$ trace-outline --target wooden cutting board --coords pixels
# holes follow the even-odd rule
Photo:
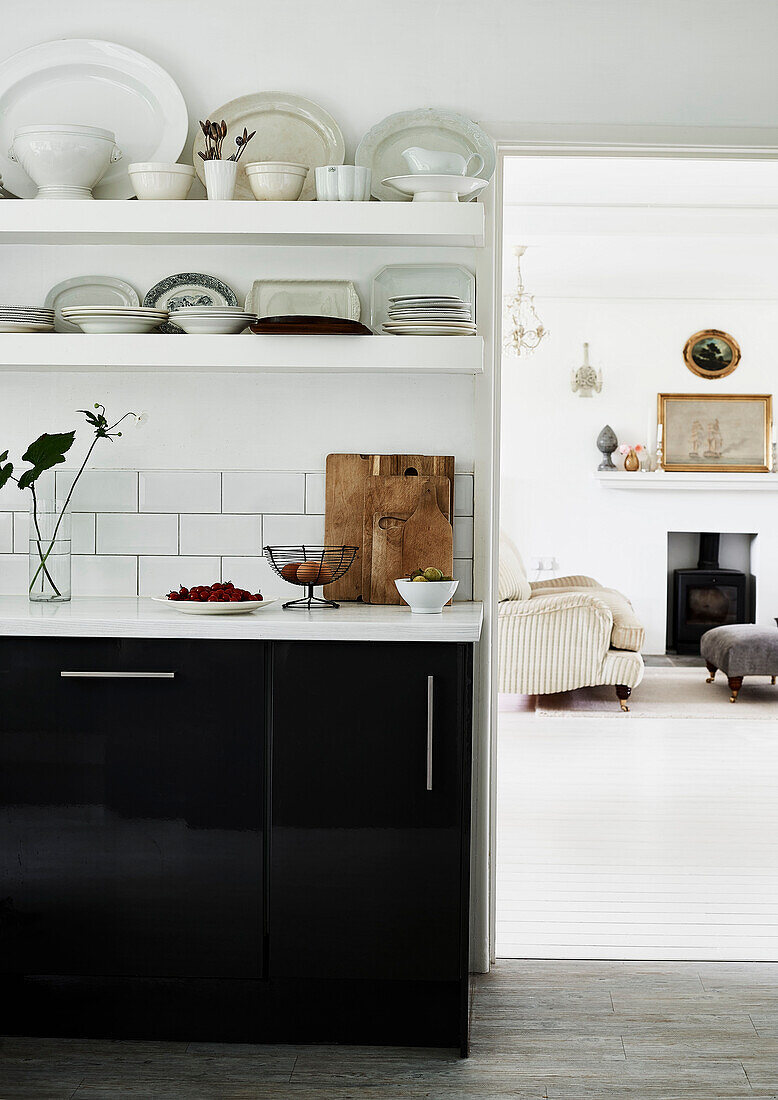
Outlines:
[[[402,576],[403,535],[402,528],[418,506],[423,486],[432,486],[440,510],[448,523],[450,519],[450,483],[448,477],[382,476],[370,476],[365,479],[362,542],[362,597],[365,602],[378,603],[401,603],[394,582],[395,578]],[[434,559],[430,558],[427,564],[431,564]]]
[[[402,575],[408,575],[417,569],[432,565],[438,568],[446,575],[451,576],[453,571],[453,528],[448,518],[440,508],[433,479],[427,479],[421,484],[418,505],[403,527],[402,554]]]
[[[354,563],[346,574],[328,587],[327,594],[332,599],[355,600],[360,598],[362,593],[362,555],[365,481],[370,476],[386,475],[413,476],[412,471],[423,476],[446,476],[450,482],[449,516],[453,514],[454,470],[455,461],[453,456],[431,456],[404,454],[384,455],[360,454],[329,454],[326,461],[325,541],[328,545],[356,545],[358,550]]]

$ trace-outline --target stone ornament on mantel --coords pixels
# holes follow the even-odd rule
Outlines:
[[[617,469],[612,460],[611,456],[618,446],[618,440],[613,430],[609,425],[605,425],[601,430],[597,438],[596,445],[602,456],[602,459],[598,467],[598,471],[614,471]]]

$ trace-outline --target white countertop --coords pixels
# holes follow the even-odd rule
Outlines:
[[[483,608],[480,602],[460,602],[444,609],[441,615],[413,615],[406,606],[365,605],[358,603],[342,603],[339,609],[312,611],[283,610],[280,601],[256,612],[239,615],[189,615],[145,598],[80,597],[64,604],[36,604],[21,596],[0,596],[0,636],[166,638],[340,641],[474,642],[479,639],[483,617]]]

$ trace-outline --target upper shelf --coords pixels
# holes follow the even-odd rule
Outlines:
[[[778,475],[769,473],[685,472],[625,472],[621,471],[607,472],[597,471],[594,475],[601,487],[626,490],[647,490],[670,491],[674,490],[697,491],[778,491]]]
[[[478,247],[484,244],[484,206],[478,203],[285,202],[125,201],[0,200],[0,243],[91,244],[202,244],[237,245],[254,244],[391,246],[423,245]]]

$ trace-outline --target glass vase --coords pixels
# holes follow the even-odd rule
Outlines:
[[[68,602],[71,598],[71,515],[62,511],[61,504],[45,499],[39,499],[30,506],[29,521],[29,599],[33,602]]]

